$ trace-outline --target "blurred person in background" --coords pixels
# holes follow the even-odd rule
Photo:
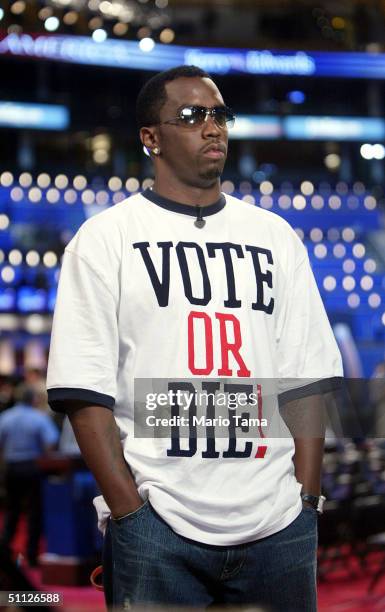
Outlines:
[[[339,384],[342,373],[341,359],[310,268],[307,252],[294,230],[281,217],[222,193],[220,179],[227,155],[228,127],[235,118],[209,74],[194,66],[182,66],[154,76],[143,87],[136,102],[141,141],[154,160],[155,186],[87,220],[67,246],[61,271],[51,339],[47,384],[51,408],[68,413],[83,455],[104,496],[96,500],[100,522],[105,528],[103,573],[106,599],[115,606],[146,604],[206,607],[212,604],[260,604],[282,612],[316,611],[316,569],[317,517],[322,508],[320,481],[324,439],[320,429],[314,436],[291,437],[289,431],[268,440],[260,433],[247,442],[235,431],[181,439],[178,426],[166,434],[134,435],[139,412],[146,413],[146,402],[134,394],[134,381],[147,380],[145,392],[154,390],[154,379],[162,379],[169,390],[183,380],[190,391],[210,385],[215,392],[226,387],[257,389],[257,381],[280,379],[280,398],[275,397],[274,414],[299,408],[300,423],[313,418],[318,398]],[[310,398],[303,411],[301,401]]]
[[[59,434],[56,426],[48,415],[41,411],[39,402],[42,398],[41,389],[37,389],[36,385],[21,383],[15,389],[15,405],[3,412],[0,416],[0,451],[5,467],[5,478],[6,506],[3,529],[0,541],[2,546],[9,548],[14,537],[21,513],[25,510],[27,515],[28,537],[27,546],[27,562],[32,566],[37,565],[39,542],[42,526],[42,513],[41,492],[42,476],[37,460],[54,449],[58,441]]]
[[[380,442],[381,446],[385,446],[385,361],[381,361],[376,366],[369,381],[369,394],[371,410],[373,414],[373,426],[371,434]]]

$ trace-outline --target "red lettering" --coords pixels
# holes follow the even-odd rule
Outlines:
[[[211,373],[213,369],[213,342],[212,325],[210,316],[203,312],[191,311],[188,318],[188,363],[190,371],[195,375],[207,375]],[[206,363],[206,368],[195,368],[195,349],[194,326],[194,319],[204,319]]]
[[[229,353],[232,353],[239,367],[237,371],[237,376],[242,377],[250,377],[251,373],[247,368],[241,356],[239,351],[242,345],[241,333],[239,320],[233,314],[215,313],[215,315],[219,322],[220,328],[221,355],[222,357],[222,366],[218,371],[218,375],[223,376],[232,376],[233,372],[229,367]],[[231,323],[233,327],[234,339],[233,343],[229,342],[227,335],[226,322]]]
[[[265,456],[267,448],[267,446],[258,446],[257,449],[257,451],[255,455],[255,458],[259,458],[263,459]]]

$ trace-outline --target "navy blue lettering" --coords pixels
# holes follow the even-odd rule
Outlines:
[[[237,443],[236,430],[235,410],[230,408],[229,411],[229,417],[230,423],[229,428],[229,445],[227,450],[223,452],[223,458],[240,457],[250,457],[252,451],[253,443],[249,441],[246,442],[243,451],[236,450]],[[249,397],[253,390],[253,385],[234,384],[224,384],[224,393],[237,394],[245,393]]]
[[[224,301],[224,306],[231,308],[240,308],[242,304],[240,300],[237,299],[236,294],[234,271],[231,251],[234,250],[238,258],[244,258],[243,251],[241,245],[231,243],[227,242],[228,243],[207,243],[207,251],[210,258],[214,258],[216,255],[215,250],[222,250],[225,265],[228,295],[227,300]]]
[[[133,243],[133,249],[139,249],[148,273],[160,307],[164,307],[168,306],[169,298],[170,274],[170,250],[173,245],[173,242],[158,242],[156,245],[162,249],[162,280],[160,281],[155,268],[154,264],[148,251],[149,246],[149,242]]]
[[[171,426],[171,449],[167,449],[167,456],[182,457],[191,457],[196,453],[197,447],[197,441],[196,428],[193,417],[197,415],[197,410],[195,400],[195,395],[196,389],[191,383],[183,382],[170,382],[168,385],[168,391],[173,391],[174,395],[178,390],[184,391],[186,395],[191,393],[193,398],[188,410],[189,426],[189,445],[188,449],[181,449],[180,440],[180,432],[178,426]],[[175,401],[173,401],[171,409],[171,417],[178,417],[180,405]]]
[[[207,381],[202,383],[202,390],[209,395],[207,405],[206,418],[212,420],[215,418],[215,405],[212,397],[220,388],[220,382],[211,382]],[[220,453],[215,449],[215,426],[206,426],[207,449],[202,452],[202,458],[218,458]]]
[[[195,243],[191,242],[179,242],[176,247],[176,250],[183,281],[185,295],[191,304],[198,305],[207,305],[211,299],[211,288],[203,251],[201,247]],[[190,276],[186,256],[185,249],[195,249],[197,256],[202,276],[203,288],[203,297],[199,298],[193,296]]]
[[[255,274],[257,294],[256,302],[252,303],[252,309],[266,312],[268,314],[272,314],[274,307],[274,298],[271,298],[267,306],[264,302],[264,283],[266,283],[269,288],[272,288],[272,273],[268,270],[264,273],[262,272],[259,258],[260,254],[266,256],[267,261],[269,264],[273,264],[272,254],[270,250],[263,248],[248,245],[244,248],[251,253]]]

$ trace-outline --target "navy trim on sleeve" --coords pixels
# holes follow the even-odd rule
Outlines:
[[[53,411],[58,412],[65,413],[68,406],[68,402],[72,400],[87,402],[91,405],[99,405],[109,409],[113,410],[115,403],[115,399],[111,396],[90,390],[77,388],[53,388],[48,390],[48,403]]]
[[[322,394],[337,390],[342,388],[343,377],[333,377],[331,378],[323,379],[298,388],[289,390],[278,395],[278,401],[280,407],[292,401],[314,395]]]

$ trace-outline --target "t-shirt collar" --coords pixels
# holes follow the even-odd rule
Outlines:
[[[197,207],[201,208],[200,212],[202,217],[209,216],[217,213],[225,207],[226,203],[225,197],[222,193],[218,200],[212,204],[205,206],[193,206],[186,204],[177,202],[159,195],[153,189],[147,188],[141,195],[155,204],[170,211],[185,214],[196,217],[197,215]]]

